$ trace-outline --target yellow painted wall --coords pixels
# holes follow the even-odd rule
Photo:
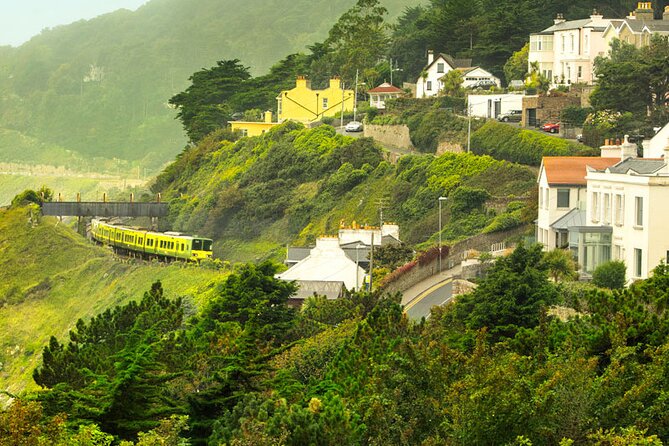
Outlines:
[[[330,79],[328,88],[321,90],[312,90],[309,81],[303,77],[299,77],[296,81],[296,85],[293,89],[281,92],[277,98],[278,104],[278,119],[280,123],[286,120],[294,120],[299,122],[308,123],[320,120],[324,116],[332,117],[338,112],[342,110],[342,92],[340,79]],[[354,90],[343,90],[343,99],[344,111],[352,111],[354,103]]]
[[[272,112],[268,111],[264,115],[264,122],[233,121],[230,122],[232,131],[238,130],[243,132],[245,136],[259,136],[278,124],[277,122],[272,122]]]

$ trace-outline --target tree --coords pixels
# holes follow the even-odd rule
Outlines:
[[[469,329],[476,330],[487,327],[491,336],[495,340],[506,338],[513,338],[521,327],[531,328],[539,324],[541,310],[555,302],[557,298],[556,288],[547,279],[547,264],[542,262],[543,254],[541,245],[536,244],[529,247],[519,245],[510,256],[498,259],[486,277],[472,293],[461,296],[457,301],[453,309],[452,317],[461,322]]]
[[[558,282],[562,280],[570,280],[576,278],[576,265],[570,250],[554,249],[544,254],[544,261],[554,282]]]
[[[625,278],[626,272],[626,267],[623,261],[610,261],[599,265],[594,271],[592,277],[593,282],[596,286],[612,289],[620,289],[624,288],[626,280]]]
[[[169,100],[170,104],[178,108],[177,118],[181,120],[185,130],[191,142],[196,143],[212,131],[224,126],[230,118],[233,111],[225,102],[236,93],[241,91],[246,81],[251,77],[247,68],[242,65],[239,59],[228,60],[218,61],[216,66],[196,72],[189,78],[191,85],[184,91],[174,96]]]
[[[519,50],[513,53],[513,54],[507,61],[504,66],[504,72],[507,83],[511,82],[513,80],[525,80],[527,74],[529,47],[529,43],[527,43]]]
[[[356,5],[343,14],[331,29],[328,37],[324,43],[328,50],[328,54],[324,58],[334,72],[330,74],[338,73],[347,81],[353,81],[357,69],[361,73],[366,69],[375,67],[387,54],[389,42],[388,27],[384,20],[387,10],[378,0],[358,0]]]
[[[440,92],[441,94],[449,96],[462,96],[464,91],[462,86],[464,79],[461,71],[455,69],[450,71],[439,79],[443,82],[443,86]]]
[[[546,93],[550,87],[551,80],[541,73],[537,62],[533,62],[530,68],[530,72],[525,82],[526,88],[533,88],[538,90],[539,92]]]

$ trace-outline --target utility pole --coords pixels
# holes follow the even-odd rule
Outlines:
[[[371,243],[370,260],[369,281],[369,291],[371,294],[373,287],[372,289],[373,283],[372,278],[373,274],[374,256],[374,234],[372,231],[371,238]]]
[[[357,107],[357,98],[358,78],[358,69],[356,69],[355,83],[354,104],[354,112],[353,121],[356,121]]]
[[[343,128],[344,124],[343,125],[344,117],[344,105],[345,85],[343,81],[343,79],[341,83],[342,97],[341,105],[340,122],[340,128],[344,129]]]

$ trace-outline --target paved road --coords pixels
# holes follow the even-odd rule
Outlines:
[[[425,290],[405,306],[404,311],[408,317],[414,320],[419,320],[424,317],[427,319],[430,315],[430,311],[433,306],[439,306],[444,304],[452,298],[453,284],[453,279],[449,278],[438,283]]]

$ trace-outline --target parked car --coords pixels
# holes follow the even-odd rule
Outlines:
[[[498,121],[507,122],[520,122],[522,117],[522,111],[520,110],[511,110],[511,111],[498,115],[497,119]]]
[[[363,129],[363,125],[361,122],[355,121],[351,121],[345,125],[345,131],[348,132],[361,132]]]
[[[576,139],[578,142],[583,143],[584,139],[583,134],[577,134]]]
[[[471,86],[472,89],[476,89],[481,90],[485,89],[486,90],[497,86],[496,82],[491,79],[482,79],[480,80],[479,80]]]
[[[558,123],[547,123],[542,126],[541,125],[541,130],[551,133],[558,133],[560,129],[560,124]]]

